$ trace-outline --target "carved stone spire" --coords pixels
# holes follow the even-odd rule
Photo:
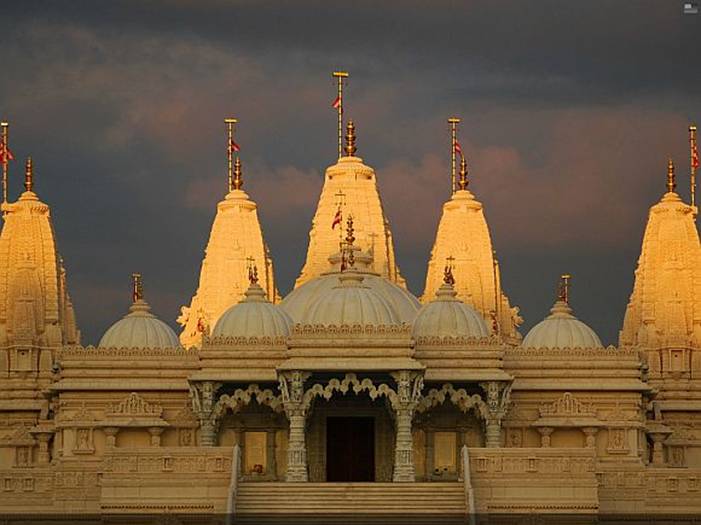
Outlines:
[[[199,347],[203,336],[209,327],[213,328],[220,316],[231,306],[243,300],[249,285],[249,259],[262,262],[259,280],[262,288],[271,302],[278,302],[279,296],[275,283],[273,265],[257,214],[257,206],[242,189],[241,166],[240,160],[237,155],[234,165],[231,190],[218,205],[201,268],[198,288],[189,305],[181,308],[182,315],[176,320],[184,328],[179,337],[184,348]]]
[[[508,297],[503,293],[500,282],[499,269],[495,263],[490,233],[484,214],[482,205],[467,188],[467,173],[466,162],[462,159],[458,186],[460,191],[456,191],[444,205],[428,267],[424,292],[421,301],[430,302],[443,282],[444,274],[444,261],[452,256],[451,271],[456,281],[455,289],[459,300],[471,305],[481,314],[487,324],[496,327],[493,331],[511,343],[516,343],[521,339],[516,327],[523,321],[518,315],[518,308],[511,307]]]

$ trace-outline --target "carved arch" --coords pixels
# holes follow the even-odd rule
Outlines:
[[[460,410],[465,413],[472,409],[483,419],[487,418],[489,410],[487,405],[479,394],[475,394],[469,395],[464,388],[455,389],[451,383],[446,383],[440,389],[432,388],[419,402],[417,408],[417,412],[421,413],[444,403],[448,401],[454,404]]]
[[[234,413],[236,413],[249,404],[255,399],[261,405],[269,406],[274,412],[278,413],[283,410],[282,398],[269,389],[261,390],[257,384],[251,384],[245,389],[236,389],[232,395],[225,394],[221,395],[217,401],[212,411],[211,419],[216,422],[229,408]]]
[[[385,383],[375,386],[370,378],[366,378],[360,381],[354,373],[347,373],[343,379],[332,378],[325,386],[319,383],[315,384],[304,393],[302,404],[304,409],[308,409],[315,398],[322,397],[327,400],[331,399],[335,392],[346,393],[350,390],[357,394],[366,391],[371,399],[374,400],[382,396],[386,397],[393,409],[396,410],[400,401],[396,391]]]

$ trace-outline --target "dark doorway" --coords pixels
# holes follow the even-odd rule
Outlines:
[[[326,459],[327,481],[332,482],[355,481],[375,481],[375,462],[374,443],[375,439],[374,418],[370,417],[327,417],[326,422]]]

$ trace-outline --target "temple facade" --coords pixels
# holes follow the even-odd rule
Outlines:
[[[392,236],[372,169],[357,156],[354,126],[348,123],[344,156],[327,169],[312,226],[306,261],[293,290],[282,299],[275,284],[272,261],[259,224],[256,203],[243,190],[241,162],[229,150],[230,187],[218,207],[200,273],[199,287],[180,317],[181,335],[153,314],[137,273],[127,314],[108,329],[97,346],[82,346],[49,211],[34,191],[32,164],[27,164],[25,191],[15,202],[4,203],[0,253],[0,507],[5,513],[120,515],[223,515],[250,524],[330,516],[346,523],[372,517],[382,523],[473,522],[480,514],[553,514],[598,519],[624,514],[689,514],[701,512],[701,256],[695,206],[684,202],[675,189],[674,165],[669,164],[667,188],[650,212],[618,347],[604,347],[594,330],[574,316],[568,277],[564,275],[550,313],[522,337],[520,316],[503,289],[484,208],[469,188],[464,158],[455,190],[444,206],[420,299],[407,290],[395,258]]]

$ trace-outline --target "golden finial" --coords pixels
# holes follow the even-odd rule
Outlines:
[[[257,267],[255,264],[248,268],[248,276],[250,284],[253,285],[258,283],[258,272]]]
[[[243,185],[242,174],[242,166],[240,158],[237,155],[234,166],[233,180],[232,184],[231,189],[236,190],[240,190]]]
[[[346,233],[345,242],[342,247],[342,252],[341,271],[343,271],[354,266],[354,242],[356,239],[354,235],[354,223],[352,215],[349,215],[346,224]]]
[[[559,300],[567,304],[569,303],[569,291],[571,275],[569,274],[562,274],[559,286],[558,295],[558,300]]]
[[[345,149],[346,155],[351,157],[354,156],[357,150],[355,143],[356,142],[355,127],[353,121],[349,120],[346,127],[347,132],[345,137],[346,143]]]
[[[26,161],[25,170],[25,178],[24,185],[27,192],[33,191],[33,171],[32,160],[29,156]]]
[[[452,272],[454,259],[452,255],[446,258],[446,265],[444,269],[444,273],[443,282],[451,286],[455,284],[455,279]]]
[[[667,173],[667,192],[670,193],[675,191],[676,185],[674,166],[673,160],[671,158],[668,158]]]
[[[332,102],[332,107],[337,110],[338,118],[338,157],[341,158],[343,149],[342,147],[343,129],[343,81],[349,77],[349,73],[344,71],[337,71],[332,73],[332,75],[337,81],[337,98]]]
[[[143,294],[142,275],[139,273],[132,273],[132,299],[134,303],[143,300]]]
[[[466,159],[461,155],[460,170],[459,176],[458,186],[460,190],[466,190],[469,184],[467,177],[468,173]]]

